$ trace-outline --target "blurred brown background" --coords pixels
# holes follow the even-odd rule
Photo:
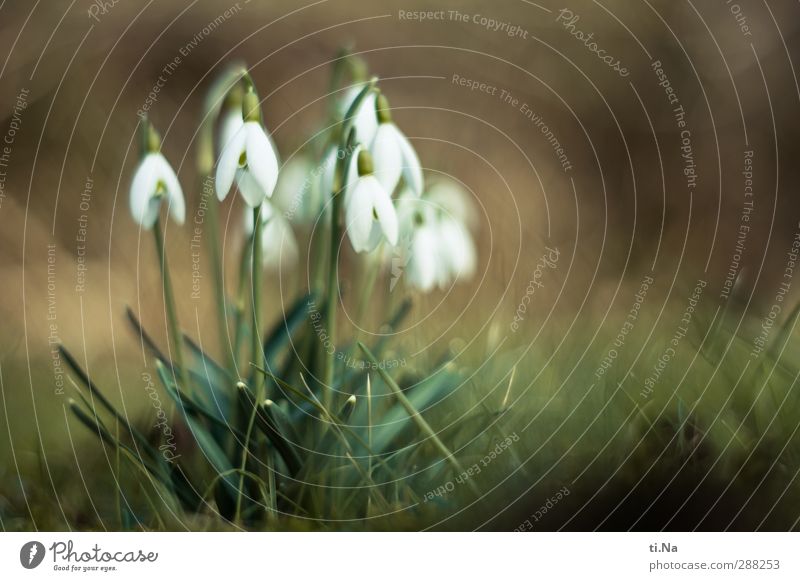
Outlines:
[[[124,306],[131,305],[156,332],[164,320],[151,238],[140,233],[128,214],[128,184],[137,159],[136,115],[166,64],[181,55],[149,113],[164,135],[164,152],[178,170],[187,196],[187,219],[192,219],[200,194],[193,146],[204,90],[225,63],[239,59],[249,64],[264,101],[265,119],[285,160],[314,133],[324,116],[331,61],[344,44],[363,56],[396,107],[395,119],[413,140],[429,173],[445,172],[467,183],[480,207],[479,276],[448,295],[419,298],[414,317],[438,313],[413,341],[436,336],[456,320],[453,336],[478,337],[478,350],[506,331],[546,244],[561,250],[562,262],[534,303],[530,318],[541,322],[555,308],[547,329],[593,330],[608,312],[626,312],[643,274],[653,271],[659,299],[685,300],[681,285],[708,279],[707,306],[715,307],[736,248],[744,197],[744,151],[753,150],[754,208],[738,272],[744,270],[738,298],[757,317],[773,299],[798,222],[796,144],[800,95],[792,64],[800,61],[800,8],[792,2],[569,2],[573,29],[565,28],[561,5],[550,1],[452,2],[322,0],[314,3],[208,0],[192,2],[6,1],[0,7],[0,133],[14,130],[0,203],[0,246],[3,387],[13,429],[25,432],[30,422],[30,389],[40,406],[59,408],[64,400],[56,396],[48,340],[51,330],[104,379],[127,390],[125,372],[141,368],[141,351],[123,319]],[[210,282],[200,301],[190,301],[188,230],[169,227],[167,236],[184,324],[193,336],[212,313]],[[680,130],[651,64],[660,61],[686,113],[698,181],[690,196],[684,175]],[[274,316],[305,282],[305,269],[271,281],[274,299],[267,307]],[[523,103],[542,117],[566,152],[572,168],[565,172],[545,135],[520,110]],[[86,287],[76,292],[78,234],[81,214],[88,214]],[[615,73],[572,33],[581,30],[629,69],[627,78]],[[494,95],[453,84],[454,74],[498,88]],[[418,22],[400,15],[416,11],[444,11],[443,19]],[[226,252],[236,254],[238,214],[233,211]],[[509,344],[526,344],[539,328],[533,325]],[[48,245],[55,245],[51,276],[48,282]],[[493,31],[483,17],[507,24]],[[515,105],[500,99],[502,89],[513,95]]]

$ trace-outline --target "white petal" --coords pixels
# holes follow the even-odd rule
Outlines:
[[[438,241],[432,229],[425,225],[416,231],[410,249],[411,255],[408,267],[408,284],[424,292],[429,292],[437,281],[437,271],[440,267],[437,263],[437,249]]]
[[[277,182],[279,166],[277,156],[270,141],[261,125],[255,122],[245,122],[247,167],[264,192],[264,197],[271,197]],[[261,203],[263,199],[254,204],[250,204],[254,207]]]
[[[236,107],[225,112],[220,123],[220,130],[218,144],[218,148],[220,152],[224,151],[225,147],[231,142],[234,137],[240,130],[244,124],[240,107]]]
[[[142,160],[135,171],[130,190],[130,208],[134,220],[147,230],[152,227],[158,215],[158,210],[160,203],[159,199],[154,199],[158,185],[158,169],[159,165],[157,154],[148,154]]]
[[[373,224],[373,206],[372,201],[375,187],[381,188],[379,183],[374,179],[359,179],[348,191],[348,195],[345,199],[345,216],[347,233],[355,252],[368,252],[374,249],[373,241],[371,235]]]
[[[364,100],[361,105],[354,121],[354,125],[356,129],[356,137],[363,143],[370,143],[374,137],[378,127],[377,115],[375,110],[376,104],[376,96],[374,92],[368,95]]]
[[[451,218],[443,218],[439,226],[440,245],[444,253],[446,265],[454,277],[470,278],[475,272],[477,259],[474,244],[466,228],[459,222]]]
[[[371,143],[378,128],[377,114],[375,110],[376,100],[375,92],[371,92],[362,102],[354,118],[353,123],[356,130],[356,137],[359,142],[367,144]],[[363,84],[349,89],[341,103],[340,108],[340,117],[343,119],[356,98],[363,88]]]
[[[413,147],[405,136],[400,130],[395,128],[396,136],[396,140],[402,156],[402,174],[404,179],[408,185],[418,197],[422,194],[424,186],[421,165],[420,161]]]
[[[255,208],[262,204],[265,200],[265,196],[264,191],[259,183],[254,178],[252,173],[248,168],[236,170],[236,180],[239,190],[249,209]]]
[[[372,182],[372,204],[379,221],[381,229],[387,240],[393,246],[398,243],[399,228],[397,215],[389,194],[373,176],[366,176],[363,181]]]
[[[400,179],[403,168],[403,157],[397,134],[399,133],[393,123],[383,123],[378,127],[375,137],[372,142],[371,149],[374,165],[374,174],[389,194],[393,193]]]
[[[429,188],[425,196],[431,203],[450,217],[455,219],[471,228],[475,228],[478,223],[478,215],[469,192],[460,184],[452,179],[444,178],[438,178]]]
[[[221,201],[226,198],[232,186],[239,165],[239,161],[245,150],[245,144],[246,134],[243,126],[228,142],[223,150],[218,163],[215,184],[218,199]]]
[[[359,182],[358,167],[358,158],[359,154],[362,149],[362,145],[357,145],[351,157],[346,178],[346,183],[344,188],[345,202],[345,206],[347,206],[350,193]]]
[[[183,192],[176,174],[163,155],[159,153],[157,162],[158,178],[164,185],[169,206],[169,212],[173,219],[179,224],[183,224],[185,220],[185,204]]]

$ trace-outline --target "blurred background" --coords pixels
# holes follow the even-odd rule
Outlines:
[[[20,503],[18,484],[10,482],[19,465],[54,482],[38,458],[77,454],[64,410],[69,384],[51,350],[58,341],[69,344],[90,371],[132,414],[148,405],[139,381],[145,354],[123,317],[129,304],[161,341],[165,332],[159,277],[150,238],[141,233],[128,212],[128,186],[138,158],[137,111],[146,106],[184,186],[188,221],[196,215],[203,188],[195,167],[195,148],[204,95],[214,77],[231,61],[246,62],[261,94],[265,119],[283,159],[291,158],[318,130],[325,119],[332,61],[343,46],[362,56],[392,102],[395,119],[413,142],[429,175],[446,174],[465,183],[478,210],[476,276],[447,292],[416,296],[408,330],[402,334],[424,362],[449,349],[463,350],[465,364],[480,363],[502,343],[502,353],[524,354],[529,346],[576,360],[583,350],[614,337],[630,311],[645,276],[653,277],[644,308],[650,327],[671,337],[699,279],[706,283],[700,305],[713,315],[721,307],[749,314],[741,323],[753,337],[770,311],[781,282],[789,282],[787,305],[798,299],[787,254],[800,227],[797,151],[800,93],[794,65],[800,58],[800,8],[794,3],[665,1],[641,2],[571,0],[568,7],[545,0],[476,1],[322,0],[314,2],[199,0],[191,2],[62,1],[30,2],[7,0],[0,4],[0,267],[2,279],[0,358],[4,414],[0,418],[0,475],[6,489],[0,503]],[[200,298],[192,299],[190,229],[168,225],[166,236],[181,318],[189,333],[215,351],[211,285],[204,279]],[[267,275],[272,295],[265,308],[272,319],[308,284],[305,255],[298,268]],[[539,261],[551,248],[559,251],[558,265],[546,272],[516,333],[509,329]],[[226,256],[237,257],[242,227],[233,195],[224,204]],[[344,268],[343,288],[358,280],[358,273]],[[157,99],[147,102],[160,76]]]

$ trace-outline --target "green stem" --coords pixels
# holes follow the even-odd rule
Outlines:
[[[437,434],[414,406],[391,376],[380,366],[378,361],[370,349],[360,342],[356,343],[369,362],[373,364],[386,385],[390,388],[398,402],[403,406],[410,417],[417,425],[420,430],[432,443],[456,471],[456,475],[464,473],[464,469],[455,456],[442,441]],[[480,491],[472,480],[467,480],[468,485],[477,496],[481,496]]]
[[[367,308],[370,302],[380,269],[380,262],[377,256],[372,256],[368,258],[367,270],[362,289],[357,315],[356,323],[362,328]],[[382,244],[375,252],[379,255],[382,251]]]
[[[330,262],[327,289],[327,331],[334,346],[326,359],[324,383],[323,405],[328,409],[332,403],[334,368],[335,364],[335,349],[338,302],[338,260],[339,240],[341,236],[340,227],[340,210],[342,199],[341,193],[335,190],[333,197],[332,210],[331,214],[329,256]]]
[[[260,214],[260,208],[253,208],[254,225],[252,247],[252,299],[253,317],[252,340],[252,360],[255,365],[266,369],[263,349],[260,342],[261,316],[262,258],[262,247],[261,242],[262,220]],[[256,397],[256,401],[263,401],[266,396],[263,392],[265,384],[263,375],[256,373],[254,379],[254,390]]]
[[[233,353],[235,364],[235,372],[241,380],[242,375],[239,371],[239,367],[244,330],[244,320],[246,312],[247,301],[246,299],[250,268],[249,263],[252,244],[252,237],[244,245],[241,252],[236,306],[234,336],[234,342]]]
[[[240,477],[235,512],[234,522],[239,524],[241,515],[241,504],[243,495],[244,479],[244,475],[248,457],[250,453],[250,444],[257,411],[257,405],[253,405],[252,411],[250,415],[246,432],[245,439],[243,443],[242,454],[240,466]],[[241,383],[238,389],[247,389]]]
[[[211,253],[214,283],[215,299],[217,310],[218,328],[220,349],[223,353],[227,367],[234,374],[236,369],[234,355],[228,331],[227,316],[227,303],[225,290],[224,275],[222,264],[219,229],[218,206],[216,199],[207,204],[205,220],[208,236],[208,242]],[[214,197],[212,192],[209,197]]]
[[[168,332],[172,339],[175,360],[177,364],[177,370],[173,369],[178,379],[183,383],[184,388],[188,388],[188,378],[183,358],[183,340],[178,322],[173,290],[166,255],[163,235],[159,218],[157,218],[153,228],[161,272],[164,303],[167,312]]]
[[[326,304],[327,330],[334,347],[336,343],[338,281],[338,261],[339,241],[341,237],[341,228],[340,219],[343,191],[348,181],[347,175],[353,151],[356,145],[355,134],[352,128],[355,116],[359,108],[369,93],[375,90],[377,78],[373,78],[361,91],[353,101],[343,120],[341,139],[339,146],[344,155],[338,156],[334,177],[330,226],[329,266]],[[335,347],[327,355],[325,367],[323,401],[327,407],[332,403],[333,393],[333,383],[336,355]]]

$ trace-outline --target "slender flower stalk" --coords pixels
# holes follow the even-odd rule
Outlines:
[[[219,343],[219,347],[224,355],[227,367],[231,373],[235,373],[236,368],[234,351],[232,347],[228,329],[227,302],[221,252],[221,241],[219,231],[219,213],[217,203],[212,200],[208,205],[204,219],[211,256],[213,273],[215,302],[217,311]]]
[[[143,136],[143,144],[142,159],[132,179],[130,198],[131,209],[134,219],[144,228],[152,228],[161,272],[164,303],[167,316],[168,332],[173,345],[174,357],[178,369],[172,369],[181,384],[186,387],[189,379],[183,361],[183,339],[178,321],[173,289],[170,277],[164,240],[159,217],[161,202],[167,200],[170,214],[177,223],[182,224],[185,218],[185,204],[181,187],[174,171],[160,151],[161,145],[160,135],[146,118],[142,124]]]
[[[189,378],[184,364],[183,353],[183,339],[178,321],[177,312],[172,284],[168,266],[163,236],[158,216],[153,228],[162,279],[163,295],[170,335],[172,340],[175,360],[178,368],[173,370],[181,383],[187,388]]]
[[[213,183],[213,173],[215,161],[227,142],[243,123],[242,116],[242,101],[243,95],[242,78],[243,64],[235,63],[224,68],[212,84],[206,95],[203,108],[204,113],[197,141],[197,167],[204,199],[208,196],[209,183]],[[227,368],[232,374],[236,374],[236,356],[229,333],[227,301],[224,272],[222,261],[218,205],[212,199],[206,205],[206,210],[203,222],[211,258],[213,283],[217,314],[218,340]],[[218,124],[220,134],[215,138],[215,128]]]
[[[328,327],[327,332],[335,343],[336,338],[338,291],[338,263],[339,241],[341,237],[341,218],[344,186],[348,183],[348,172],[356,142],[355,131],[353,127],[355,115],[366,98],[374,92],[378,78],[374,78],[366,84],[352,102],[344,118],[342,130],[343,140],[339,145],[340,149],[334,174],[332,193],[332,203],[329,251],[330,255],[326,311]],[[325,388],[323,401],[327,409],[332,400],[336,351],[334,347],[328,354],[323,380]]]
[[[241,255],[239,261],[239,274],[235,307],[233,356],[235,363],[236,372],[240,378],[242,375],[239,371],[240,359],[245,328],[244,323],[246,315],[247,305],[248,283],[250,279],[251,270],[249,266],[252,258],[251,253],[253,246],[253,239],[252,233],[241,249]]]
[[[253,317],[252,340],[252,360],[254,364],[262,368],[266,368],[260,333],[261,327],[261,317],[262,313],[261,304],[262,270],[263,272],[261,234],[263,226],[260,206],[252,209],[254,224],[252,247],[252,272],[251,276],[252,284],[252,313]],[[254,376],[254,389],[257,401],[262,401],[265,397],[263,391],[265,384],[263,375],[256,372]]]

